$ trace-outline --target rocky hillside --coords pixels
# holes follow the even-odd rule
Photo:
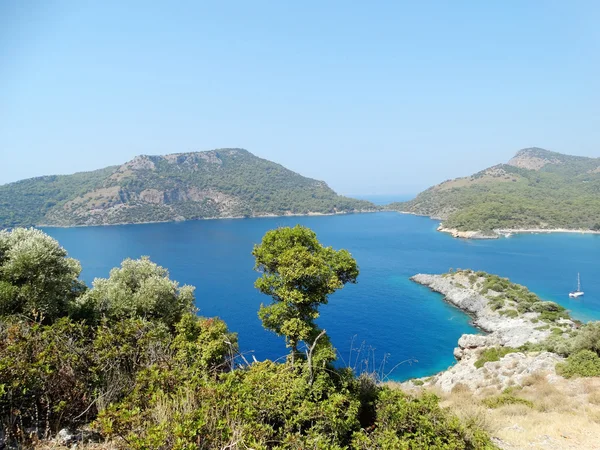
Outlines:
[[[492,234],[495,229],[571,229],[600,230],[600,159],[566,155],[537,148],[529,148],[520,151],[506,164],[496,165],[468,177],[449,180],[428,189],[409,202],[391,204],[390,209],[429,216],[443,221],[444,229]]]
[[[445,300],[473,317],[473,324],[486,333],[485,335],[463,335],[459,340],[454,355],[459,363],[448,370],[433,377],[427,381],[449,393],[458,383],[466,384],[476,390],[487,387],[492,383],[500,382],[502,389],[506,388],[511,380],[515,382],[542,368],[553,371],[556,364],[563,359],[557,355],[546,352],[528,356],[524,354],[517,362],[522,362],[524,370],[509,376],[501,374],[494,378],[485,376],[489,371],[479,370],[483,365],[476,364],[483,351],[490,348],[505,348],[515,352],[520,348],[529,344],[540,344],[554,335],[568,336],[577,326],[562,306],[553,302],[543,301],[524,287],[510,282],[506,279],[482,272],[474,272],[466,270],[442,275],[417,274],[412,280],[444,295]]]
[[[67,226],[187,220],[208,218],[244,217],[297,214],[326,214],[376,210],[375,206],[369,202],[339,196],[324,182],[304,177],[277,164],[257,157],[244,149],[220,149],[211,151],[174,154],[163,156],[139,156],[124,164],[95,171],[65,176],[51,176],[35,178],[0,186],[0,227],[43,225]]]

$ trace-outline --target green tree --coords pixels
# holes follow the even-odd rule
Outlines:
[[[80,313],[83,317],[94,318],[106,317],[114,320],[137,317],[152,320],[163,321],[167,326],[172,326],[179,321],[184,313],[194,311],[194,287],[185,285],[180,288],[178,283],[169,279],[168,271],[154,263],[146,256],[138,260],[127,259],[123,261],[121,267],[112,269],[108,279],[98,278],[94,280],[92,289],[86,292],[79,301]]]
[[[255,287],[263,293],[271,296],[273,301],[269,306],[261,305],[259,315],[264,327],[286,338],[286,345],[291,348],[291,359],[293,363],[300,342],[310,343],[308,357],[310,358],[318,339],[325,336],[314,322],[319,317],[318,306],[328,303],[328,296],[348,283],[355,283],[359,272],[356,262],[349,252],[322,246],[313,230],[298,225],[292,228],[286,227],[268,231],[263,238],[261,244],[255,246],[252,253],[256,259],[255,270],[262,272],[262,276],[256,280]],[[323,348],[329,348],[331,360],[336,356],[324,337],[319,345]]]
[[[34,229],[17,228],[11,231],[0,231],[0,316],[17,315],[24,315],[30,318],[37,317],[49,322],[66,315],[76,299],[86,288],[83,282],[78,279],[81,269],[79,261],[67,257],[67,252],[58,242],[41,231]]]

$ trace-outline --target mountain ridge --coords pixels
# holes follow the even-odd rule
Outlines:
[[[38,225],[51,226],[78,226],[191,220],[209,218],[251,217],[269,215],[330,214],[377,210],[370,202],[343,197],[337,194],[323,181],[307,178],[276,163],[257,157],[245,149],[231,148],[196,152],[175,153],[166,155],[139,155],[121,165],[69,175],[55,175],[32,178],[0,186],[0,226],[5,227]]]
[[[520,150],[507,163],[495,165],[469,176],[445,181],[422,192],[409,202],[388,204],[388,209],[429,216],[443,221],[442,230],[451,232],[460,237],[479,236],[496,236],[498,230],[544,230],[567,229],[600,231],[600,158],[568,155],[533,147]]]

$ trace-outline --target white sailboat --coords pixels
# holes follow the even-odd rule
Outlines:
[[[577,298],[583,296],[585,292],[581,291],[580,276],[579,272],[578,274],[578,277],[577,290],[569,293],[569,297],[573,298]]]

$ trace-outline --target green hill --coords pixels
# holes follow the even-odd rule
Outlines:
[[[257,157],[244,149],[220,149],[211,151],[175,154],[163,156],[139,156],[124,164],[95,171],[63,176],[49,176],[34,178],[0,186],[0,227],[40,225],[91,225],[229,217],[248,217],[266,215],[351,212],[377,209],[374,204],[337,195],[326,183],[304,177],[277,164]]]
[[[566,155],[537,148],[530,148],[519,151],[508,163],[494,166],[470,176],[447,181],[428,189],[409,202],[390,204],[389,209],[425,215],[442,220],[444,227],[464,231],[478,231],[489,232],[493,230],[514,228],[531,229],[535,228],[548,229],[560,228],[600,230],[600,158],[592,158]]]

